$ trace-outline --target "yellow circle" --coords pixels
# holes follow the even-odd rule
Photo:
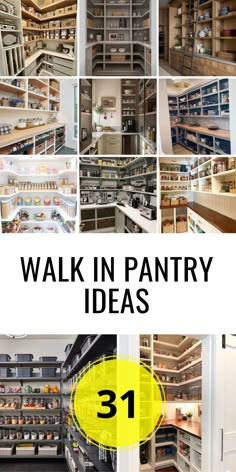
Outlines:
[[[164,391],[159,379],[149,366],[137,359],[110,357],[103,357],[81,371],[74,386],[71,398],[71,414],[79,432],[93,444],[100,444],[109,449],[132,446],[137,446],[151,438],[162,422],[165,409],[165,398]]]

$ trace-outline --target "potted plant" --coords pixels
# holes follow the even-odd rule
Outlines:
[[[96,130],[97,132],[101,132],[103,128],[100,124],[101,115],[102,115],[104,111],[104,107],[103,109],[102,105],[98,105],[95,109],[95,111],[99,116],[99,125],[96,125]]]
[[[187,421],[192,421],[193,413],[191,410],[187,412]]]

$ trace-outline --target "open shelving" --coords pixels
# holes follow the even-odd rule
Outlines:
[[[21,20],[21,0],[12,0],[12,2],[8,5],[7,12],[3,11],[0,12],[0,18],[1,22],[8,24],[11,28],[0,29],[0,76],[15,76],[23,72],[25,64],[24,54],[23,37],[22,27]],[[15,38],[14,43],[10,40],[10,45],[7,44],[9,43],[8,36],[9,32]]]
[[[131,75],[150,76],[152,56],[150,41],[151,14],[150,9],[150,0],[143,0],[140,4],[133,0],[121,3],[117,2],[112,3],[108,0],[104,0],[98,3],[93,0],[87,0],[87,75]]]
[[[64,402],[65,432],[66,436],[65,443],[65,456],[69,469],[72,470],[71,463],[80,470],[85,470],[84,462],[87,458],[94,466],[98,472],[110,472],[114,470],[111,459],[111,454],[107,453],[107,461],[100,460],[99,455],[99,451],[97,447],[87,442],[77,431],[72,419],[70,412],[68,396],[75,381],[83,367],[94,360],[104,356],[108,353],[110,356],[112,352],[116,355],[117,345],[117,337],[114,335],[78,335],[67,356],[63,366],[66,370],[63,380],[64,390]],[[79,443],[80,453],[80,457],[73,449],[73,442]]]
[[[0,362],[0,372],[5,374],[0,380],[5,387],[5,393],[0,394],[0,403],[3,398],[5,402],[9,400],[12,402],[13,395],[15,408],[7,408],[1,405],[0,408],[0,417],[4,413],[9,418],[10,424],[0,423],[0,445],[13,447],[13,452],[6,459],[23,459],[30,457],[37,459],[61,459],[63,456],[63,416],[61,396],[62,388],[62,361],[10,361],[8,362]],[[28,443],[35,445],[35,453],[32,455],[16,455],[15,446]],[[47,454],[42,455],[42,453],[38,454],[38,446],[56,446],[56,455]],[[39,431],[43,429],[58,431],[58,439],[53,438],[54,433],[51,431],[52,438],[47,438],[46,431],[44,439],[39,439]],[[49,382],[58,387],[56,392],[51,394],[45,393],[42,384]],[[43,400],[45,408],[35,407],[25,407],[24,402],[29,400],[35,403]],[[41,425],[38,416],[38,424],[33,424],[33,415],[39,415],[44,418],[45,424]],[[54,376],[43,375],[44,373],[39,371],[46,368],[54,371]],[[47,406],[47,398],[49,402],[56,398],[58,404],[57,408]],[[22,376],[25,371],[18,373],[18,369],[25,369],[29,371],[33,369],[27,377]],[[8,392],[8,388],[13,385],[18,387],[15,393]],[[9,435],[13,433],[15,430],[15,436],[23,436],[19,439],[9,439]],[[35,384],[40,392],[34,393],[34,387],[30,387],[31,391],[28,390],[31,383]],[[31,433],[37,434],[37,439],[29,438],[28,433],[32,429]],[[24,424],[19,424],[19,418],[24,418]],[[13,416],[15,421],[17,418],[17,424],[13,424]],[[7,457],[1,455],[0,460]],[[52,423],[48,424],[49,419],[48,414]],[[4,431],[7,436],[7,438],[4,438]],[[28,437],[23,437],[26,433]]]
[[[183,409],[186,414],[191,407],[199,416],[199,409],[202,401],[201,398],[202,393],[201,376],[196,372],[194,373],[195,377],[183,381],[182,379],[193,366],[201,368],[202,359],[201,356],[201,341],[186,335],[158,335],[142,334],[140,337],[140,358],[143,362],[147,362],[150,367],[155,370],[166,392],[166,417],[164,422],[150,441],[140,447],[140,472],[148,471],[152,472],[160,470],[173,466],[179,472],[184,470],[195,471],[195,466],[199,472],[201,471],[201,438],[195,435],[194,428],[192,433],[185,432],[185,424],[189,426],[191,431],[191,422],[185,421],[175,421],[175,416],[177,409],[180,413]],[[189,465],[189,469],[185,467],[185,464]],[[172,378],[176,379],[175,384]],[[196,359],[192,360],[195,355]],[[172,380],[172,382],[166,380]]]
[[[219,75],[233,75],[232,66],[235,65],[236,49],[236,40],[234,35],[227,34],[227,30],[233,30],[235,23],[235,11],[233,6],[228,1],[220,0],[215,1],[209,0],[193,0],[192,2],[190,29],[188,32],[189,36],[189,57],[192,53],[192,46],[190,46],[190,40],[195,40],[194,59],[194,66],[197,68],[193,70],[194,75],[204,75],[209,76],[216,75],[212,72],[218,70]],[[170,55],[170,65],[181,72],[183,57],[183,52],[185,47],[187,30],[188,6],[189,2],[186,0],[173,0],[169,6],[169,33]],[[226,7],[225,12],[221,9]],[[196,25],[196,35],[195,32],[195,23]]]
[[[0,159],[0,200],[1,204],[0,219],[0,231],[5,232],[32,232],[34,227],[38,227],[47,232],[51,227],[51,232],[74,232],[76,223],[77,181],[76,158],[54,158],[54,160],[46,157],[36,159],[22,156],[21,158],[8,157]]]

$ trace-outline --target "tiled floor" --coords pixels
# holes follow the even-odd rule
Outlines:
[[[159,64],[160,68],[159,75],[162,76],[181,76],[181,74],[169,66],[168,62],[162,59],[160,59]]]
[[[178,144],[173,146],[173,153],[176,155],[194,155],[194,153],[182,146]]]
[[[55,461],[51,460],[47,461],[41,460],[41,459],[37,461],[36,459],[24,461],[24,460],[17,461],[11,459],[11,460],[6,461],[1,460],[0,465],[0,470],[3,472],[69,472],[68,468],[65,461],[61,461],[59,460]]]

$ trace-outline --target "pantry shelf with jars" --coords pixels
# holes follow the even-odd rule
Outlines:
[[[13,362],[8,354],[0,354],[0,361],[0,460],[5,458],[16,459],[24,459],[27,457],[32,457],[36,459],[49,458],[59,459],[63,457],[63,425],[62,402],[62,361],[58,361],[56,357],[50,357],[43,356],[37,361],[33,361],[33,355],[29,354],[16,354]]]
[[[65,93],[67,93],[64,85],[65,81],[47,78],[32,78],[5,79],[0,79],[0,155],[52,155],[62,153],[67,144],[67,136],[71,133],[70,126],[71,126],[65,103]],[[71,78],[67,82],[68,93],[73,92],[75,85]],[[68,147],[66,155],[75,154],[75,150]]]
[[[66,347],[66,359],[63,365],[65,372],[63,379],[63,392],[64,398],[63,402],[65,431],[65,455],[68,465],[72,464],[71,470],[85,470],[85,463],[89,464],[92,470],[96,470],[99,472],[111,472],[116,470],[116,452],[105,451],[105,450],[92,444],[79,433],[72,417],[72,411],[70,407],[70,396],[74,383],[82,370],[86,367],[92,366],[93,362],[99,359],[105,359],[106,356],[117,355],[117,337],[114,335],[78,335],[75,340],[74,344]]]
[[[173,466],[180,472],[184,470],[201,471],[201,415],[202,393],[202,341],[193,337],[185,335],[150,335],[142,334],[140,338],[140,359],[150,367],[158,376],[165,391],[166,403],[166,411],[160,427],[150,441],[140,447],[140,472],[146,471],[153,472],[159,470],[163,470],[167,467]]]
[[[21,156],[20,158],[14,157],[10,157],[0,158],[0,231],[4,233],[37,233],[74,232],[77,224],[77,163],[75,158],[56,157],[52,158],[38,158]]]
[[[161,232],[166,233],[171,233],[192,232],[193,230],[190,223],[189,212],[197,207],[197,203],[205,207],[205,213],[201,215],[201,208],[199,215],[204,219],[207,214],[209,195],[218,202],[212,209],[215,214],[209,212],[207,224],[203,225],[203,220],[199,219],[198,227],[200,232],[235,232],[235,223],[234,200],[236,196],[236,161],[235,157],[218,156],[197,156],[199,157],[171,158],[159,158],[159,172],[160,192]],[[218,211],[220,201],[224,202],[225,214]]]

